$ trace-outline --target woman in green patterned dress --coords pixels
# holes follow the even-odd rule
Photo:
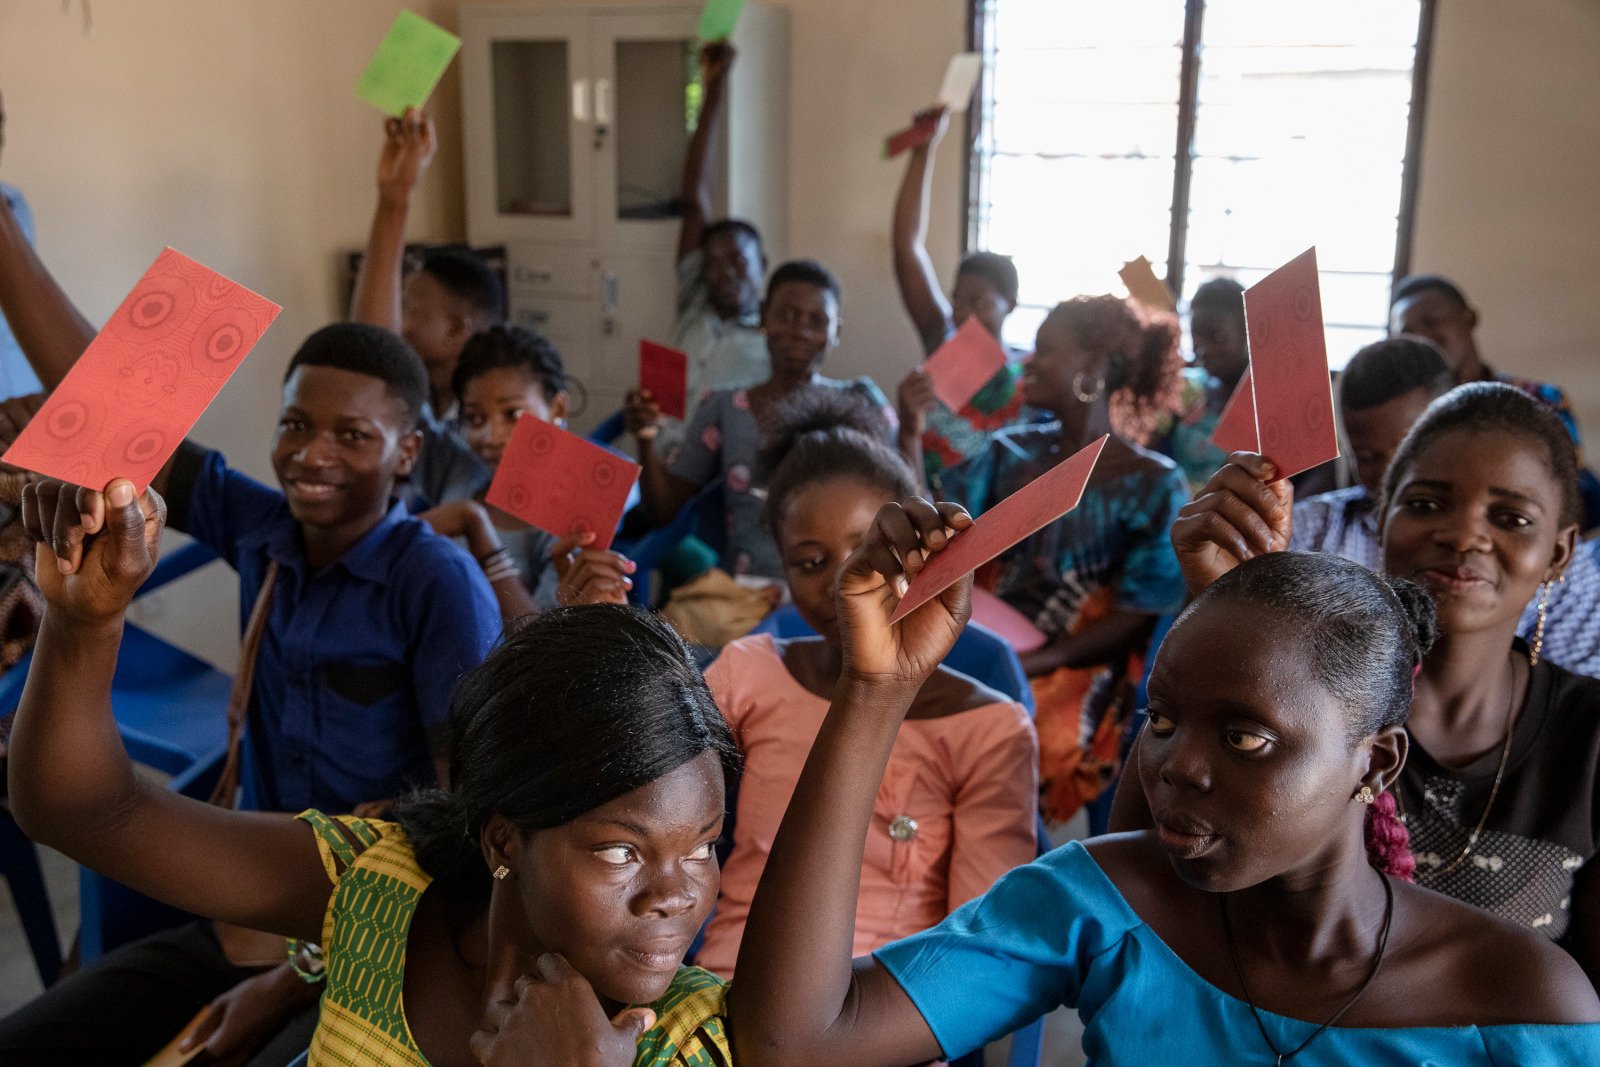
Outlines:
[[[157,559],[165,506],[121,479],[103,494],[46,480],[27,487],[23,521],[40,546],[40,584],[48,604],[12,743],[10,793],[14,816],[29,835],[146,894],[220,921],[323,945],[319,960],[292,941],[310,979],[326,982],[310,1063],[344,1067],[581,1064],[596,1067],[728,1067],[720,980],[680,962],[718,894],[717,842],[736,758],[728,730],[682,642],[661,622],[623,607],[591,606],[548,613],[525,624],[461,683],[450,731],[451,790],[418,794],[400,805],[396,823],[309,812],[297,817],[223,810],[176,795],[135,775],[117,733],[109,698],[125,608]]]

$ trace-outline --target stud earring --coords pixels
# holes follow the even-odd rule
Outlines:
[[[492,877],[498,881],[503,881],[511,872],[508,866],[501,864],[493,872]]]
[[[1372,790],[1369,786],[1363,785],[1356,793],[1354,799],[1359,803],[1365,805],[1370,805],[1375,801],[1376,797]]]

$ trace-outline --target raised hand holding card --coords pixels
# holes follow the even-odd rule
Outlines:
[[[358,97],[394,117],[402,117],[408,107],[420,108],[428,99],[462,43],[458,37],[410,11],[401,10],[360,79],[356,90]]]
[[[609,450],[528,414],[518,420],[486,495],[486,502],[525,522],[560,537],[591,531],[595,536],[592,548],[608,549],[641,467]]]
[[[951,538],[950,545],[932,557],[927,567],[911,582],[891,618],[892,623],[944,591],[963,576],[990,561],[1077,506],[1109,435],[1104,435],[977,518],[970,527]]]
[[[922,368],[931,379],[935,395],[951,412],[959,412],[1006,364],[1006,355],[998,340],[974,316],[970,316],[957,331],[924,362]]]
[[[641,390],[650,393],[663,415],[680,420],[685,419],[687,412],[687,379],[688,357],[685,353],[647,340],[640,340],[640,355],[639,384]]]
[[[1156,276],[1149,260],[1143,255],[1125,263],[1118,273],[1130,295],[1137,302],[1149,308],[1168,311],[1175,310],[1175,301],[1167,285]]]
[[[1339,457],[1339,449],[1319,290],[1316,254],[1312,247],[1246,290],[1244,299],[1259,452],[1276,466],[1279,478],[1289,477]]]
[[[117,478],[128,478],[143,492],[280,310],[279,306],[168,247],[162,252],[2,458],[6,463],[97,490]]]

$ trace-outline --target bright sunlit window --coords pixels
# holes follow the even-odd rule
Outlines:
[[[1338,5],[1285,3],[1281,0],[977,0],[978,34],[987,70],[976,120],[969,226],[970,245],[1013,255],[1021,277],[1021,305],[1006,325],[1007,341],[1027,348],[1048,307],[1071,294],[1121,291],[1116,271],[1125,260],[1146,256],[1185,300],[1210,277],[1229,276],[1247,286],[1310,245],[1317,245],[1330,360],[1340,367],[1359,346],[1382,336],[1396,257],[1422,0],[1350,0]]]

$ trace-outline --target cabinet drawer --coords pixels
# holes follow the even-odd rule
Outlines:
[[[512,244],[507,248],[507,271],[508,293],[516,293],[534,299],[544,294],[597,298],[597,266],[593,253],[586,249]]]

